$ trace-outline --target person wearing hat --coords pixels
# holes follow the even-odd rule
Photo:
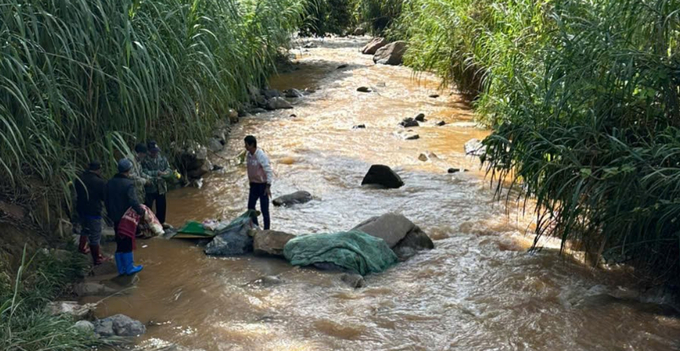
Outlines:
[[[106,186],[106,206],[109,218],[113,221],[116,234],[116,239],[117,247],[115,255],[117,267],[120,274],[125,274],[130,275],[138,272],[142,270],[142,266],[135,266],[133,262],[133,239],[119,234],[118,230],[118,226],[121,220],[130,207],[139,215],[143,216],[145,212],[141,205],[137,196],[133,179],[131,177],[131,172],[133,168],[133,162],[125,158],[118,161],[118,172],[113,178],[109,180]]]
[[[166,202],[167,184],[163,177],[169,175],[172,171],[166,158],[160,154],[160,150],[155,141],[150,141],[147,146],[149,154],[145,158],[142,163],[143,174],[148,177],[150,181],[145,185],[145,205],[152,209],[155,202],[155,214],[161,224],[165,225],[167,200]]]
[[[106,182],[101,175],[101,164],[97,161],[91,161],[86,169],[75,182],[76,199],[76,209],[80,219],[82,229],[80,237],[79,251],[87,254],[87,247],[88,241],[94,265],[98,265],[107,259],[100,253],[100,242],[102,231],[102,220],[103,202],[105,198],[105,192]]]

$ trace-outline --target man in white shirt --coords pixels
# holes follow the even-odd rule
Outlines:
[[[271,197],[271,186],[273,178],[273,173],[271,168],[269,159],[263,150],[257,148],[257,140],[253,135],[247,135],[244,140],[247,153],[246,161],[247,167],[247,172],[250,185],[250,189],[248,203],[248,210],[254,210],[258,199],[260,200],[260,205],[264,223],[264,230],[270,230],[269,198]],[[259,225],[256,216],[253,220],[256,225]]]

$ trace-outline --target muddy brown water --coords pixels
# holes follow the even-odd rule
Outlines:
[[[435,240],[436,249],[423,253],[380,274],[366,277],[367,288],[354,290],[344,285],[336,274],[292,267],[282,260],[249,256],[228,258],[207,258],[196,244],[186,241],[155,239],[140,242],[135,259],[145,265],[137,288],[125,295],[108,298],[96,309],[99,317],[122,313],[149,324],[148,333],[139,339],[138,347],[148,349],[174,343],[191,349],[216,350],[678,350],[680,320],[655,300],[640,300],[626,275],[617,271],[595,271],[559,256],[554,248],[528,254],[531,237],[524,234],[531,221],[493,201],[493,195],[476,161],[464,156],[463,144],[471,138],[482,138],[489,132],[472,127],[473,112],[461,97],[439,88],[438,80],[428,75],[415,76],[407,67],[375,66],[370,58],[357,52],[366,39],[326,39],[310,50],[295,49],[299,70],[272,78],[273,88],[311,88],[317,91],[297,102],[294,110],[275,111],[245,118],[234,128],[227,150],[213,160],[228,167],[206,179],[202,189],[186,188],[169,194],[169,222],[178,227],[188,219],[232,218],[244,211],[248,193],[244,167],[227,163],[242,150],[242,137],[253,133],[272,159],[275,172],[274,197],[305,189],[316,197],[312,202],[292,208],[272,209],[273,228],[298,234],[347,230],[369,217],[392,211],[403,214],[419,225]],[[373,163],[388,164],[398,171],[407,185],[397,190],[373,190],[359,187],[364,174]],[[412,130],[421,136],[418,140],[402,140],[397,134],[401,119],[423,112],[429,121]],[[286,282],[272,287],[253,287],[246,283],[266,275],[277,275]],[[419,161],[418,156],[428,150],[439,157],[427,162]],[[449,167],[471,169],[467,173],[446,174]],[[373,93],[356,92],[358,86],[369,86]],[[433,125],[439,119],[448,123],[443,128]],[[365,123],[367,129],[351,129]],[[427,97],[436,92],[440,98]]]

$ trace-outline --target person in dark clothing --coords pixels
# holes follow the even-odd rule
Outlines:
[[[172,172],[167,158],[160,154],[161,151],[155,141],[149,141],[147,146],[148,154],[142,162],[142,172],[149,180],[145,187],[146,194],[145,199],[145,205],[152,209],[155,202],[155,213],[160,223],[165,226],[167,203],[166,194],[168,190],[168,186],[164,177],[168,176]]]
[[[99,162],[95,161],[91,161],[86,169],[75,183],[76,197],[77,195],[76,209],[80,219],[82,229],[80,239],[79,251],[86,253],[86,245],[89,241],[90,250],[93,260],[94,265],[98,265],[108,259],[101,254],[100,248],[100,244],[102,229],[102,220],[103,202],[105,198],[105,192],[106,182],[101,175],[101,166]]]
[[[143,266],[135,266],[133,262],[133,242],[131,238],[121,235],[118,230],[118,225],[125,214],[130,207],[139,215],[144,215],[144,210],[141,206],[138,198],[134,182],[130,175],[134,164],[128,159],[121,159],[118,163],[118,173],[108,183],[106,187],[106,206],[109,217],[114,222],[114,229],[116,233],[116,239],[117,247],[115,255],[118,270],[121,275],[125,274],[130,275],[138,272],[142,270]]]

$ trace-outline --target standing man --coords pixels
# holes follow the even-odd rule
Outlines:
[[[120,234],[118,228],[121,220],[130,207],[139,215],[143,216],[145,212],[141,206],[136,193],[134,182],[130,176],[133,166],[133,162],[128,159],[121,159],[118,163],[118,173],[108,183],[106,187],[106,206],[109,218],[113,221],[117,246],[115,257],[119,273],[130,275],[138,272],[142,270],[143,266],[135,266],[133,262],[133,238]]]
[[[145,200],[145,205],[152,209],[155,201],[156,204],[155,213],[160,223],[165,226],[167,200],[166,202],[167,184],[163,177],[171,173],[172,171],[166,158],[160,154],[160,150],[155,141],[148,142],[148,149],[149,153],[142,163],[143,174],[149,178],[149,182],[145,186],[146,195]]]
[[[262,149],[257,148],[257,140],[253,135],[247,135],[244,140],[247,153],[246,161],[247,165],[247,171],[250,187],[248,206],[248,210],[254,210],[258,199],[260,200],[261,210],[263,217],[265,231],[270,229],[269,199],[271,196],[271,186],[273,179],[273,173],[271,168],[269,159]],[[256,216],[253,220],[256,225],[259,225]]]
[[[81,174],[80,179],[75,181],[75,187],[77,199],[76,207],[80,220],[82,229],[80,239],[79,251],[87,253],[85,245],[89,242],[90,250],[93,260],[93,265],[100,265],[103,261],[108,260],[100,253],[100,242],[102,230],[102,218],[103,202],[105,198],[105,192],[106,182],[101,175],[101,164],[97,161],[91,161],[85,171]]]
[[[144,143],[140,143],[135,146],[135,151],[136,155],[133,161],[133,169],[131,173],[131,177],[135,183],[135,187],[137,191],[138,198],[144,200],[146,194],[145,189],[145,185],[149,182],[149,178],[143,173],[142,167],[142,163],[145,159],[147,155],[147,147]]]

